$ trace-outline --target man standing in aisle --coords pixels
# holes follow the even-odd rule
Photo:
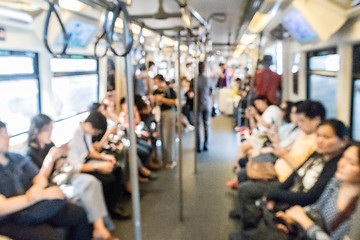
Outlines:
[[[209,142],[211,122],[210,114],[211,112],[211,104],[212,86],[209,78],[204,75],[205,67],[204,62],[199,62],[199,75],[197,80],[198,90],[198,112],[197,121],[198,125],[197,132],[197,139],[196,148],[197,152],[201,152],[201,133],[200,135],[201,124],[203,124],[204,132],[203,150],[206,151],[208,150],[209,146],[208,147]]]
[[[176,161],[174,161],[174,155],[175,147],[174,149],[175,131],[175,113],[176,97],[176,92],[172,88],[167,86],[165,78],[159,74],[154,77],[156,87],[158,88],[154,92],[155,100],[156,104],[160,106],[161,111],[160,126],[160,136],[162,145],[162,154],[163,164],[165,164],[165,168],[168,169],[174,168],[176,165]]]
[[[255,94],[257,96],[261,95],[265,96],[269,100],[271,104],[276,105],[280,104],[279,103],[279,98],[277,95],[277,91],[281,89],[281,76],[274,72],[270,70],[270,66],[272,65],[272,56],[268,55],[265,55],[262,60],[262,64],[264,68],[256,71],[255,76],[254,82]]]

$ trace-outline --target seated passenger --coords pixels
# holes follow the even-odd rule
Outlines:
[[[282,121],[281,116],[281,112],[279,107],[274,105],[270,105],[269,101],[263,96],[257,96],[254,100],[255,107],[250,107],[245,110],[246,116],[249,120],[251,128],[253,132],[250,138],[240,144],[239,146],[238,159],[243,158],[247,156],[252,149],[258,150],[262,147],[266,139],[265,132],[270,130],[274,126],[279,127]]]
[[[71,185],[72,194],[67,193],[67,197],[72,200],[80,203],[86,211],[89,223],[92,223],[94,227],[92,236],[95,238],[108,239],[111,235],[109,231],[116,229],[110,218],[106,209],[104,198],[102,192],[102,187],[100,182],[95,177],[88,174],[72,173],[68,184]],[[28,153],[34,162],[42,165],[40,172],[41,175],[48,179],[50,178],[54,171],[58,170],[65,166],[68,147],[64,145],[60,147],[56,147],[51,141],[51,137],[53,126],[53,122],[47,115],[39,114],[32,118],[29,134],[29,146]],[[109,230],[105,229],[104,220],[106,223]]]
[[[279,126],[278,131],[275,129],[270,132],[266,133],[269,139],[270,140],[263,145],[267,145],[259,149],[259,151],[254,151],[251,153],[253,162],[270,162],[275,163],[278,158],[273,152],[275,147],[283,147],[287,148],[291,150],[291,148],[295,141],[302,133],[301,129],[297,127],[296,113],[297,107],[290,102],[283,102],[281,105],[281,112],[283,123]],[[233,188],[237,188],[239,182],[242,182],[248,180],[245,166],[241,166],[241,169],[237,170],[237,177],[233,181],[227,182],[226,186],[230,186]],[[248,158],[244,158],[239,160],[239,164],[243,160],[247,162]]]
[[[283,219],[283,223],[277,226],[280,229],[275,229],[268,225],[264,233],[268,236],[275,240],[286,239],[290,236],[294,238],[302,236],[305,230],[305,239],[316,240],[344,239],[344,236],[348,234],[354,217],[357,217],[355,211],[359,197],[360,189],[360,150],[359,145],[350,145],[347,149],[338,163],[335,176],[328,184],[318,200],[315,204],[304,207],[297,205],[290,208],[284,212],[277,212],[276,217]],[[271,225],[276,226],[276,223]]]
[[[265,183],[247,181],[239,186],[238,197],[240,209],[240,214],[243,219],[242,223],[245,230],[256,228],[262,216],[262,210],[255,206],[255,201],[263,196],[268,209],[286,208],[290,206],[299,205],[303,206],[312,204],[318,199],[327,183],[333,176],[336,170],[337,163],[341,156],[348,142],[347,130],[343,123],[337,120],[327,120],[320,124],[317,130],[317,139],[316,137],[317,147],[316,152],[309,157],[301,166],[297,168],[285,182],[281,184],[277,182]]]
[[[9,137],[4,123],[0,121],[0,223],[0,234],[16,239],[24,240],[27,239],[38,239],[42,240],[49,239],[59,239],[88,240],[91,238],[91,234],[84,210],[80,207],[70,203],[65,200],[65,196],[57,186],[47,187],[47,179],[40,175],[37,175],[38,169],[34,163],[29,159],[18,154],[8,152],[9,144]],[[68,228],[68,236],[64,236],[57,228],[62,227]]]
[[[72,166],[75,171],[79,171],[91,174],[101,181],[105,198],[106,206],[112,217],[119,219],[124,219],[124,216],[120,213],[116,207],[117,203],[121,196],[123,191],[122,180],[122,174],[121,169],[116,166],[116,160],[114,156],[109,154],[100,153],[93,148],[92,143],[92,137],[100,134],[108,129],[106,119],[100,112],[91,112],[84,122],[81,122],[79,126],[76,130],[73,137],[68,144],[69,148],[67,162]]]

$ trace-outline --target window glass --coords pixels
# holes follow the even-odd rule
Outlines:
[[[54,72],[82,72],[97,71],[97,60],[95,59],[81,59],[61,58],[55,58],[51,59],[51,70]]]
[[[338,71],[340,67],[340,62],[339,55],[337,54],[329,54],[331,55],[319,56],[315,56],[310,58],[310,62],[309,67],[310,65],[310,70],[314,70],[331,71]]]
[[[311,100],[315,100],[320,102],[325,106],[327,114],[326,115],[327,118],[336,118],[336,95],[337,81],[336,77],[327,76],[319,75],[312,74],[311,76],[310,74],[309,89],[309,97]]]
[[[87,111],[88,107],[90,103],[98,101],[98,74],[87,74],[89,75],[68,76],[52,78],[51,82],[52,84],[52,89],[54,100],[54,107],[53,111],[52,118],[56,120],[62,119],[68,117]]]
[[[31,118],[35,115],[39,113],[39,98],[38,79],[25,79],[23,80],[12,80],[0,81],[0,104],[1,120],[7,123],[7,127],[10,135],[14,135],[28,131],[30,124]]]
[[[356,79],[354,83],[353,101],[352,126],[352,138],[357,141],[360,141],[360,79]]]
[[[25,56],[0,56],[0,75],[21,74],[33,74],[34,72],[34,58]]]

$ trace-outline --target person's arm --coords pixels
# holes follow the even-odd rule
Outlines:
[[[105,144],[108,140],[109,139],[109,135],[112,134],[116,133],[117,129],[117,125],[116,125],[110,129],[107,129],[105,133],[99,142],[95,142],[94,141],[93,146],[96,151],[100,151],[101,149]]]
[[[60,189],[56,186],[50,187],[45,189],[37,184],[35,184],[23,195],[7,198],[0,194],[0,215],[5,215],[17,212],[26,208],[38,202],[43,200],[60,199],[65,199],[65,196]]]
[[[82,165],[81,172],[98,172],[96,171],[103,173],[108,174],[106,173],[111,173],[113,170],[114,164],[108,161],[101,161],[103,162],[98,161],[100,162],[85,163]]]
[[[311,189],[306,192],[291,192],[286,189],[279,189],[281,188],[273,189],[267,193],[267,200],[273,200],[276,202],[283,202],[287,203],[291,205],[297,205],[304,206],[312,204],[319,198],[321,194],[324,190],[327,184],[334,175],[337,167],[337,162],[332,160],[332,161],[325,164],[324,168],[316,182]],[[285,184],[289,185],[286,180],[284,183]],[[293,177],[294,172],[293,174],[288,178]]]
[[[56,162],[60,159],[61,155],[66,155],[67,151],[67,146],[64,145],[59,148],[54,146],[49,151],[44,160],[39,173],[38,175],[34,177],[33,182],[35,184],[39,184],[45,188],[48,184],[48,179],[50,176]]]
[[[101,160],[106,161],[110,161],[108,162],[115,163],[116,161],[116,160],[114,156],[110,154],[100,153],[98,151],[94,150],[90,150],[90,153],[88,155],[89,158]]]
[[[260,124],[266,128],[269,129],[272,127],[272,123],[269,123],[265,121],[257,111],[255,112],[254,113],[254,117],[258,125],[259,124]]]

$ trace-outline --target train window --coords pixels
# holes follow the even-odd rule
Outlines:
[[[44,109],[44,112],[50,115],[53,119],[58,120],[74,116],[81,113],[86,112],[90,103],[98,101],[99,89],[98,63],[96,59],[83,57],[83,59],[63,58],[55,58],[51,59],[51,70],[53,73],[53,77],[51,80],[53,99],[53,106],[49,109]]]
[[[360,141],[360,79],[356,79],[354,82],[353,93],[353,100],[352,123],[352,138],[355,140]]]
[[[336,108],[336,97],[337,83],[338,83],[336,75],[340,65],[339,60],[339,56],[336,52],[336,49],[328,49],[330,50],[325,50],[313,52],[309,52],[307,55],[308,72],[307,85],[307,97],[310,99],[319,101],[325,106],[327,113],[326,118],[336,118],[337,109]]]
[[[29,129],[31,118],[40,112],[40,103],[38,65],[38,57],[36,53],[30,52],[25,52],[0,50],[0,63],[1,67],[0,72],[0,104],[1,120],[7,123],[7,127],[11,136],[19,135],[25,132]]]
[[[352,104],[352,111],[351,122],[352,138],[358,141],[360,141],[360,45],[356,45],[358,46],[354,46],[353,57],[353,77]]]

